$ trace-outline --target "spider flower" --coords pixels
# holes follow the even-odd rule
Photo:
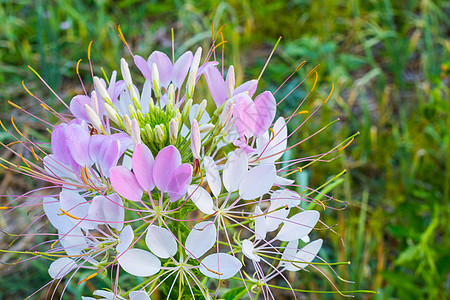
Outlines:
[[[288,132],[288,126],[304,101],[288,116],[281,116],[277,110],[276,92],[258,90],[258,80],[250,80],[236,87],[234,66],[229,66],[226,76],[216,66],[224,63],[212,60],[216,49],[214,44],[205,55],[201,47],[193,54],[190,50],[171,60],[164,52],[155,51],[146,59],[133,54],[136,68],[130,67],[124,58],[120,60],[121,81],[115,70],[109,79],[94,76],[92,91],[73,97],[68,105],[61,99],[71,114],[61,114],[51,109],[47,110],[60,119],[60,125],[52,126],[50,146],[34,143],[19,132],[21,139],[10,133],[38,162],[34,162],[19,154],[26,167],[9,163],[3,167],[49,182],[57,194],[40,196],[44,200],[38,203],[33,198],[19,206],[42,205],[44,214],[56,231],[49,247],[35,254],[53,259],[48,271],[54,282],[71,284],[74,277],[80,284],[100,274],[111,274],[111,290],[94,290],[93,295],[102,298],[82,297],[88,299],[146,299],[158,289],[168,297],[217,298],[224,294],[222,287],[230,282],[239,282],[249,298],[256,298],[260,292],[266,298],[275,298],[268,281],[276,279],[289,287],[294,298],[296,287],[286,274],[309,267],[327,277],[314,263],[324,242],[320,238],[310,241],[310,236],[319,236],[318,228],[332,230],[319,219],[321,208],[331,207],[332,197],[320,194],[326,201],[316,201],[313,195],[319,191],[296,185],[291,175],[316,162],[345,148],[340,144],[328,152],[305,158],[284,159],[284,153],[303,142],[290,142],[303,124]],[[204,77],[208,92],[202,98],[195,94],[196,85],[202,83]],[[122,284],[132,292],[126,294],[120,293]],[[15,199],[5,208],[13,210]],[[45,243],[34,246],[40,249],[47,247]],[[18,154],[11,146],[4,147]],[[122,282],[124,272],[128,279]],[[145,82],[141,87],[135,82]],[[144,76],[139,81],[135,76]]]

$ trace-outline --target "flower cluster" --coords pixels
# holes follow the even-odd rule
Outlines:
[[[209,299],[223,296],[222,288],[227,281],[241,282],[242,297],[253,298],[262,293],[265,298],[275,298],[269,281],[278,277],[295,297],[295,288],[288,279],[287,273],[305,270],[308,266],[321,272],[314,262],[322,246],[322,239],[310,240],[310,234],[317,226],[324,202],[317,201],[308,193],[300,193],[291,175],[301,169],[300,165],[319,160],[329,152],[313,157],[282,160],[283,154],[295,145],[288,147],[288,140],[299,127],[289,134],[287,124],[300,111],[298,106],[290,117],[277,116],[277,101],[270,91],[258,91],[258,80],[250,80],[236,87],[234,67],[230,66],[225,75],[218,68],[219,62],[213,60],[215,45],[202,57],[202,48],[194,53],[187,51],[175,60],[156,50],[146,59],[133,55],[135,65],[142,75],[144,84],[141,88],[134,83],[127,61],[123,57],[120,64],[122,81],[114,70],[110,78],[93,77],[93,90],[74,97],[68,106],[72,115],[62,115],[42,104],[60,119],[60,124],[51,127],[51,143],[49,147],[18,139],[33,155],[37,162],[21,157],[27,166],[3,166],[52,183],[59,190],[55,195],[43,197],[42,204],[46,216],[57,232],[46,251],[39,254],[53,260],[48,271],[54,282],[77,278],[79,284],[98,276],[111,273],[112,282],[110,290],[97,290],[92,295],[102,298],[82,297],[86,299],[148,299],[157,289],[168,298],[187,296]],[[121,278],[125,274],[144,278],[127,292],[121,290]],[[205,79],[209,94],[202,102],[195,95],[196,84]],[[91,272],[89,276],[79,277],[86,270]],[[322,222],[320,227],[329,228]]]

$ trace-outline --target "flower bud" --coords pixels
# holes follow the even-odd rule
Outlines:
[[[188,116],[191,109],[193,103],[193,99],[189,98],[185,103],[184,107],[182,111],[182,115],[181,118],[183,122],[187,119]]]
[[[232,99],[231,99],[226,102],[221,114],[220,113],[219,124],[221,126],[223,126],[231,119],[233,111],[234,104],[234,100]]]
[[[91,106],[93,110],[97,113],[98,116],[99,114],[99,110],[98,99],[95,91],[96,90],[92,91],[91,96]]]
[[[155,137],[152,129],[150,125],[151,124],[146,124],[145,126],[145,130],[146,136],[150,144],[151,143],[154,141]]]
[[[178,132],[179,128],[178,120],[176,118],[172,118],[169,124],[169,136],[170,142],[171,144],[175,144],[178,136]]]
[[[194,159],[200,159],[201,138],[200,133],[200,132],[197,120],[194,119],[191,126],[191,147],[190,145],[193,155]]]
[[[123,120],[124,118],[124,126],[127,133],[131,135],[131,132],[132,126],[130,117],[128,115],[124,115]]]
[[[231,65],[229,68],[226,78],[225,82],[226,84],[226,96],[227,98],[231,98],[233,95],[235,83],[235,76],[234,67]]]
[[[200,125],[199,127],[200,133],[206,133],[212,130],[215,126],[216,125],[210,124],[203,124],[205,125]]]
[[[197,73],[200,62],[202,52],[202,48],[200,47],[199,47],[196,52],[193,59],[190,70],[186,87],[187,91],[187,99],[192,98],[194,91],[197,77]]]
[[[164,125],[162,124],[158,125],[156,125],[154,130],[155,134],[155,139],[158,144],[163,145],[165,141],[166,137],[165,138]]]
[[[122,58],[121,61],[121,66],[122,76],[126,84],[127,88],[128,91],[132,101],[136,109],[140,110],[139,97],[133,85],[131,75],[129,69],[128,64],[124,58]]]
[[[131,122],[131,137],[134,144],[138,144],[142,143],[140,135],[140,129],[138,121],[135,119],[134,118]]]
[[[104,85],[103,85],[98,77],[94,76],[94,83],[95,87],[98,91],[103,100],[108,104],[112,106],[113,105],[109,95]]]
[[[122,76],[127,86],[132,86],[132,80],[131,75],[130,73],[128,64],[124,58],[121,58],[121,68]]]
[[[152,76],[153,88],[155,95],[157,99],[160,99],[161,95],[161,87],[160,82],[158,69],[156,64],[154,62],[152,65]]]
[[[202,101],[198,107],[198,109],[196,113],[195,118],[197,121],[201,121],[200,120],[204,113],[206,109],[207,104],[207,100],[205,99],[203,100]]]
[[[91,107],[86,104],[85,103],[84,107],[86,111],[88,117],[92,125],[98,132],[103,132],[104,134],[104,130],[100,119],[98,115]]]
[[[168,92],[168,98],[166,106],[166,111],[171,111],[173,109],[175,101],[175,88],[173,84],[172,83],[169,85]]]
[[[122,125],[122,120],[121,122],[120,117],[112,106],[106,103],[104,103],[104,106],[106,113],[110,120],[111,120],[115,123],[119,125]]]

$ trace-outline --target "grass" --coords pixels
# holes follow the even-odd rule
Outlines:
[[[212,20],[217,28],[224,24],[226,64],[232,63],[245,78],[256,78],[279,35],[284,37],[259,86],[273,90],[304,60],[309,61],[277,96],[288,93],[315,65],[319,64],[319,81],[315,92],[309,97],[303,109],[311,111],[325,99],[334,83],[335,89],[331,99],[299,134],[298,139],[307,136],[339,116],[342,120],[327,131],[297,148],[291,155],[308,155],[327,150],[357,131],[361,133],[336,161],[315,166],[298,174],[300,180],[314,188],[344,169],[348,170],[344,180],[336,183],[330,192],[336,197],[347,201],[351,206],[342,213],[325,212],[328,224],[338,224],[336,230],[342,234],[346,247],[342,247],[339,238],[326,236],[324,256],[331,261],[352,261],[351,266],[338,268],[341,276],[357,282],[353,285],[339,284],[342,289],[372,289],[380,292],[375,298],[414,299],[443,299],[448,297],[449,254],[450,142],[449,88],[450,42],[448,37],[450,4],[446,1],[332,0],[326,2],[302,0],[276,1],[201,1],[123,1],[115,5],[104,1],[25,1],[0,3],[0,85],[0,118],[9,120],[10,108],[5,101],[11,99],[30,109],[30,98],[21,88],[22,79],[35,94],[57,103],[25,65],[32,65],[60,95],[68,100],[80,90],[75,71],[76,61],[82,57],[81,72],[88,79],[87,46],[93,39],[92,58],[95,65],[102,64],[107,73],[117,68],[120,56],[129,57],[117,35],[116,27],[119,23],[134,52],[146,56],[156,48],[170,49],[170,28],[174,27],[178,54],[197,44],[207,45]],[[285,113],[291,111],[311,86],[312,80],[294,92],[279,108]],[[300,278],[303,288],[331,289],[324,280],[313,275]],[[18,284],[2,295],[6,300],[23,287]],[[36,277],[26,282],[32,285]]]

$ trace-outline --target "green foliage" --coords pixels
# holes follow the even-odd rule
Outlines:
[[[131,58],[117,35],[116,25],[121,24],[122,30],[134,53],[146,56],[156,48],[170,52],[170,27],[175,27],[176,54],[199,44],[208,45],[212,20],[216,30],[225,23],[225,64],[234,64],[237,71],[250,78],[257,78],[278,36],[284,38],[258,86],[274,90],[304,59],[308,62],[283,88],[276,97],[280,99],[290,91],[319,63],[319,82],[301,109],[312,112],[327,96],[334,82],[335,88],[332,98],[297,134],[297,140],[307,137],[339,115],[341,122],[297,147],[291,157],[312,155],[329,150],[357,130],[361,133],[340,158],[330,163],[315,164],[299,176],[311,186],[318,186],[344,169],[348,170],[345,181],[335,186],[331,192],[334,197],[347,201],[350,205],[346,212],[322,212],[328,224],[336,224],[346,245],[343,250],[340,238],[319,233],[326,241],[323,256],[330,261],[352,261],[352,266],[337,268],[340,276],[357,282],[352,285],[337,283],[342,290],[358,288],[374,289],[380,292],[379,298],[414,299],[444,299],[448,296],[449,250],[450,149],[449,64],[450,42],[448,35],[450,6],[447,1],[338,0],[322,1],[303,0],[223,1],[206,0],[192,1],[83,1],[8,1],[0,3],[0,49],[1,119],[9,119],[8,98],[30,109],[30,97],[23,90],[20,83],[24,80],[30,90],[46,100],[55,100],[26,68],[29,63],[66,101],[81,91],[75,71],[76,61],[81,57],[80,72],[87,86],[91,85],[87,52],[88,43],[93,40],[91,56],[96,67],[101,63],[107,74],[118,67],[119,57]],[[26,286],[37,289],[48,280],[45,273],[33,271],[40,266],[35,261],[30,277],[21,276],[21,280],[10,280],[7,288],[0,284],[0,298],[7,299]],[[291,112],[306,95],[313,83],[313,77],[289,96],[279,108],[284,114]],[[300,280],[304,289],[331,289],[324,278],[302,274]],[[237,299],[244,295],[241,288],[232,288],[223,295],[223,299]],[[307,115],[295,116],[291,125],[300,124]],[[75,295],[82,295],[79,290],[74,287],[68,290]]]

